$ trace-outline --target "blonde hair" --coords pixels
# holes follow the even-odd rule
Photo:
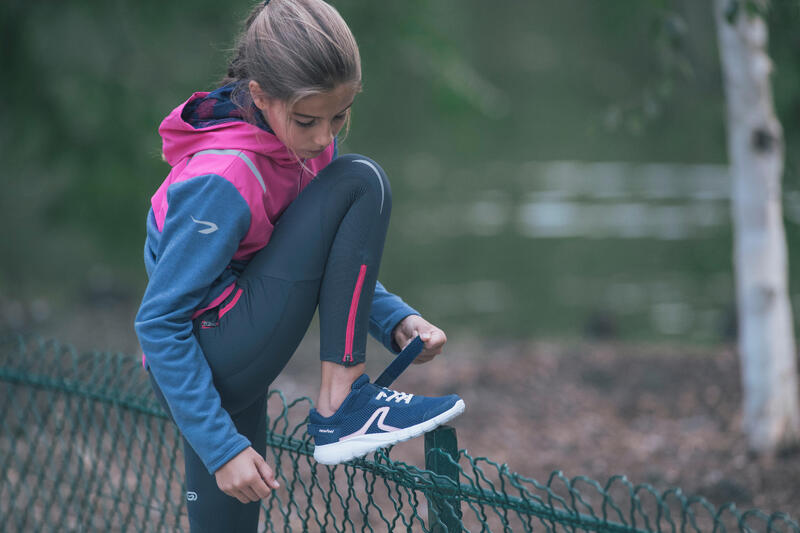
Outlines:
[[[272,0],[265,3],[261,2],[253,9],[245,23],[245,29],[239,38],[223,84],[238,82],[231,99],[249,116],[253,108],[247,82],[254,80],[269,97],[285,102],[290,110],[301,98],[330,91],[342,84],[350,84],[356,92],[361,90],[361,67],[358,46],[349,28],[336,9],[321,0]]]

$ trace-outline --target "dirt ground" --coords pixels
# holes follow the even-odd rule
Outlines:
[[[648,483],[660,491],[679,486],[686,494],[703,496],[716,506],[733,501],[739,509],[758,508],[768,513],[784,511],[797,520],[800,515],[800,450],[788,451],[767,460],[749,455],[741,426],[741,391],[738,361],[733,346],[708,348],[605,343],[520,341],[471,338],[453,331],[444,355],[425,365],[413,365],[392,387],[398,390],[429,395],[457,392],[464,398],[468,409],[454,421],[460,446],[474,456],[486,456],[525,476],[545,482],[553,470],[561,470],[568,476],[587,475],[603,484],[613,474],[624,474],[634,483]],[[134,311],[127,304],[118,308],[103,306],[67,317],[55,313],[32,327],[37,333],[77,345],[79,349],[116,350],[134,354],[138,352],[131,325]],[[313,396],[319,382],[316,338],[313,329],[273,388],[281,389],[287,397]],[[367,372],[375,378],[392,356],[370,340]],[[422,445],[417,440],[399,445],[393,456],[420,465]]]
[[[428,395],[457,392],[464,398],[468,409],[454,423],[460,446],[474,456],[484,456],[508,465],[511,470],[544,482],[555,469],[569,476],[586,475],[604,484],[613,474],[624,474],[634,483],[648,483],[660,492],[678,486],[687,494],[703,496],[717,507],[732,501],[740,511],[756,507],[768,513],[782,511],[797,519],[800,514],[800,450],[788,451],[767,460],[749,455],[741,426],[741,391],[738,360],[733,347],[689,348],[583,343],[552,343],[486,340],[451,341],[443,357],[429,364],[412,366],[391,388]],[[314,387],[315,372],[307,372],[308,365],[294,360],[274,385],[288,393],[308,394]],[[400,449],[399,458],[415,463],[423,459],[416,453]],[[386,358],[379,364],[368,363],[368,372],[378,375]],[[419,444],[398,445],[421,448]]]

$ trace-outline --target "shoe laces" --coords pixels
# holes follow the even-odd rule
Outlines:
[[[377,400],[383,400],[389,403],[393,401],[397,403],[404,402],[409,405],[411,400],[415,394],[411,394],[390,389],[386,388],[382,388],[375,398]]]

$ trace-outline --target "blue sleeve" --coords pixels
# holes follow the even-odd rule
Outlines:
[[[212,473],[252,443],[237,431],[229,415],[222,407],[219,395],[213,384],[211,371],[192,330],[192,314],[207,294],[209,287],[228,265],[250,225],[250,211],[247,203],[232,184],[220,176],[208,175],[173,184],[168,191],[168,211],[158,246],[157,257],[135,323],[136,332],[153,376],[164,394],[174,419],[181,432]]]
[[[404,318],[410,315],[420,315],[417,311],[409,306],[399,297],[387,291],[381,283],[377,281],[372,303],[369,324],[369,331],[371,335],[393,353],[399,353],[400,349],[392,338],[392,333],[396,325]]]

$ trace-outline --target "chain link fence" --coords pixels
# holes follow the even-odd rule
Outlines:
[[[613,476],[604,485],[586,477],[568,477],[554,471],[544,483],[509,471],[507,466],[458,450],[454,429],[445,426],[425,435],[426,465],[413,465],[391,459],[391,449],[339,466],[319,465],[313,459],[313,445],[304,428],[311,403],[307,397],[288,401],[280,391],[270,392],[267,438],[280,488],[264,501],[259,531],[436,531],[517,531],[638,533],[651,532],[722,532],[726,531],[800,533],[800,525],[786,514],[738,510],[731,504],[716,508],[707,501],[675,489],[659,492],[647,484],[635,485],[623,476]],[[100,353],[81,354],[54,341],[16,337],[0,341],[0,527],[7,532],[55,531],[118,531],[123,532],[188,531],[182,476],[181,438],[151,394],[139,361],[131,355]]]

